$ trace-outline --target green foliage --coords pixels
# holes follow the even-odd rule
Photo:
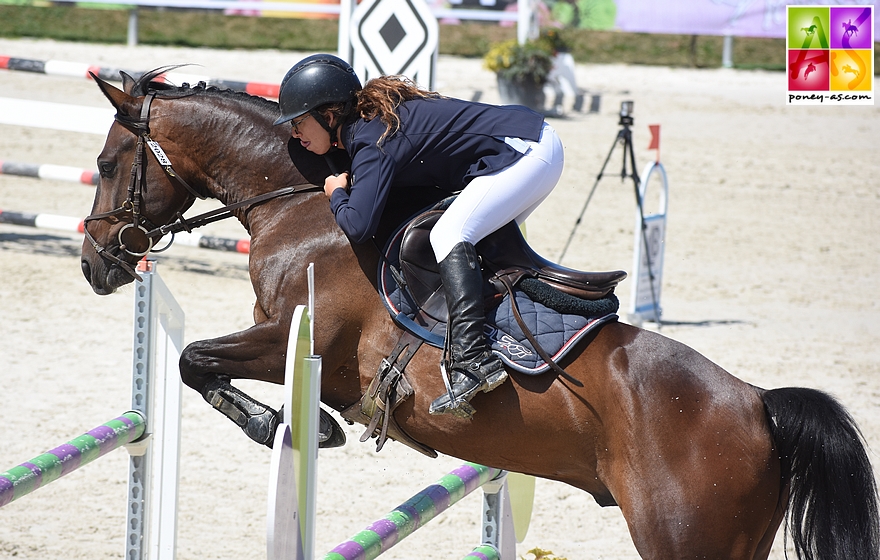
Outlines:
[[[570,50],[570,46],[558,29],[550,28],[541,32],[535,42],[542,48],[553,54],[560,52],[566,52]]]
[[[559,52],[567,52],[570,46],[558,29],[551,28],[542,31],[537,39],[527,41],[521,46],[514,38],[497,43],[491,47],[484,57],[484,67],[501,77],[516,82],[532,81],[538,84],[543,84],[552,68],[554,56]]]
[[[163,45],[228,49],[276,49],[311,52],[336,52],[338,21],[331,19],[299,19],[228,16],[217,10],[157,10],[140,8],[138,12],[138,43],[146,45]],[[45,7],[25,6],[12,6],[0,4],[0,37],[29,37],[62,40],[125,44],[127,40],[128,10],[97,10],[64,6]]]
[[[544,83],[553,65],[552,54],[545,43],[536,41],[528,41],[521,45],[515,40],[510,40],[494,45],[484,57],[484,67],[501,77],[516,82],[532,81],[539,84]]]

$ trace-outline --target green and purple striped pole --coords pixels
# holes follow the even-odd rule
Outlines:
[[[500,560],[500,556],[497,550],[492,545],[484,544],[475,548],[473,551],[463,558],[463,560]]]
[[[65,475],[123,445],[134,442],[145,433],[145,418],[138,412],[130,411],[117,418],[91,430],[67,443],[53,449],[0,474],[0,508],[5,505]]]
[[[374,559],[473,491],[500,475],[503,471],[473,463],[466,463],[444,476],[436,483],[429,486],[347,541],[339,545],[325,556],[323,560],[370,560]]]

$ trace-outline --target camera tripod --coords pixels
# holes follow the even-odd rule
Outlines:
[[[621,104],[619,124],[621,127],[607,155],[592,187],[585,203],[575,223],[564,247],[557,260],[560,264],[567,251],[588,207],[615,149],[618,144],[623,144],[623,156],[620,176],[622,182],[629,178],[633,181],[635,198],[639,214],[642,243],[646,249],[644,253],[648,270],[650,289],[655,318],[660,322],[659,304],[654,285],[655,277],[650,254],[648,250],[647,227],[645,220],[641,190],[641,180],[637,172],[631,130],[634,120],[632,115],[633,101],[623,101]]]

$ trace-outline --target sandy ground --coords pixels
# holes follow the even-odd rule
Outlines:
[[[784,107],[785,79],[781,73],[608,65],[577,65],[578,85],[602,100],[599,114],[571,113],[551,121],[566,145],[567,161],[561,184],[527,224],[534,248],[550,258],[557,258],[619,129],[616,117],[621,99],[635,100],[634,138],[639,169],[655,155],[647,150],[649,124],[662,124],[662,157],[671,181],[662,299],[665,324],[648,326],[693,347],[743,379],[764,387],[811,386],[837,395],[858,421],[880,468],[880,343],[879,159],[880,125],[877,107]],[[7,469],[104,422],[129,408],[133,290],[130,286],[107,298],[94,295],[79,271],[80,238],[74,234],[0,225],[0,469]],[[253,444],[191,391],[184,390],[178,552],[180,559],[258,558],[264,555],[269,451]],[[0,559],[120,558],[124,548],[127,453],[118,451],[0,510]],[[446,456],[433,461],[394,443],[377,455],[371,443],[358,444],[355,426],[344,449],[322,451],[319,466],[317,551],[326,552],[462,462]],[[213,337],[250,326],[253,297],[244,256],[177,246],[159,258],[159,271],[186,312],[186,342]],[[181,62],[202,64],[192,71],[219,78],[276,83],[303,53],[199,50],[0,40],[0,55],[43,60],[53,59],[140,70]],[[638,558],[619,510],[599,508],[588,495],[558,483],[539,481],[531,529],[518,554],[540,546],[570,560]],[[631,181],[621,182],[618,147],[563,264],[579,269],[632,269],[634,206]],[[0,160],[92,167],[105,139],[101,136],[0,125]],[[461,558],[478,543],[480,497],[478,492],[390,551],[386,558]],[[0,209],[85,217],[93,199],[92,187],[0,175]],[[0,70],[0,96],[108,107],[96,86],[85,80]],[[447,95],[498,102],[494,77],[476,61],[440,57],[437,88]],[[237,238],[245,236],[237,222],[214,224],[206,233]],[[278,387],[255,384],[242,387],[274,403],[282,398]],[[625,311],[630,304],[630,280],[618,290]],[[771,558],[784,558],[780,537]]]

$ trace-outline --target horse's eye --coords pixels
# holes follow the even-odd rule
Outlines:
[[[116,164],[112,162],[99,162],[99,167],[100,175],[105,178],[111,178],[115,172],[116,168]]]

